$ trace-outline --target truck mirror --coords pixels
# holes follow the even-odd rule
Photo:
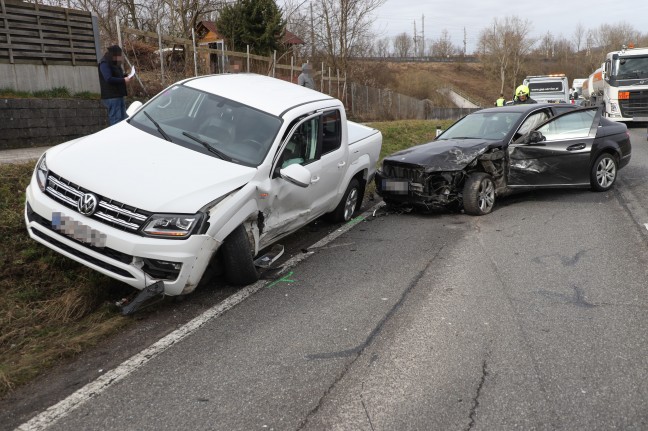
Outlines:
[[[141,106],[143,106],[142,102],[138,101],[134,101],[134,102],[130,104],[126,111],[127,116],[130,117],[136,112],[138,111]]]
[[[300,187],[306,188],[310,185],[311,181],[311,175],[310,171],[303,166],[299,164],[292,164],[280,170],[280,174],[281,178],[294,184]]]

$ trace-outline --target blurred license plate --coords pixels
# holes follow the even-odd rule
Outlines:
[[[409,190],[409,182],[400,180],[383,180],[383,190],[386,191],[398,194],[407,194]]]
[[[59,212],[52,212],[52,228],[62,234],[84,243],[89,244],[95,247],[101,248],[105,247],[107,235],[87,226],[76,220]]]

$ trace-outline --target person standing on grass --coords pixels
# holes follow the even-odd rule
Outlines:
[[[108,112],[109,125],[111,126],[127,118],[125,103],[124,99],[127,95],[127,89],[126,85],[131,79],[125,75],[122,68],[123,58],[122,49],[117,44],[109,47],[100,61],[98,68],[102,103],[107,108]]]
[[[306,88],[314,89],[314,80],[311,75],[312,69],[311,65],[305,62],[302,66],[302,73],[298,77],[298,85],[308,87]]]

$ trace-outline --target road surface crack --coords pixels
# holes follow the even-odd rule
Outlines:
[[[486,378],[488,375],[487,366],[487,362],[484,358],[482,365],[482,373],[475,397],[473,399],[473,404],[471,408],[469,416],[470,422],[464,431],[468,431],[472,430],[475,425],[476,421],[476,412],[480,404],[479,400]]]

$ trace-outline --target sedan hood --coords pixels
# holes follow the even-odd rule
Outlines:
[[[456,139],[451,140],[440,140],[412,147],[393,154],[385,158],[385,163],[416,165],[426,168],[426,171],[455,171],[463,169],[480,155],[492,147],[498,147],[502,145],[501,141],[486,140],[480,139]]]
[[[182,147],[142,131],[123,121],[116,125],[89,136],[56,146],[47,152],[47,165],[50,170],[77,185],[102,196],[147,211],[159,213],[194,213],[210,202],[246,184],[255,176],[257,169],[232,163]]]

